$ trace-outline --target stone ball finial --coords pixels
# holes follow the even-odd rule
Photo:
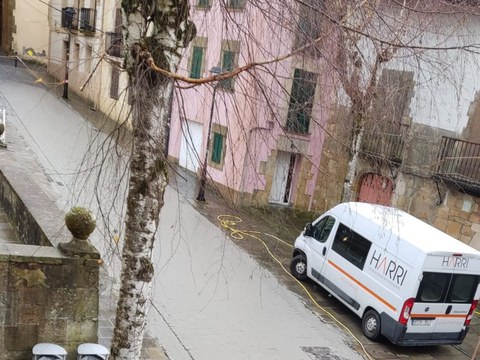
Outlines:
[[[64,254],[68,256],[95,259],[99,259],[100,255],[93,245],[89,242],[88,237],[94,230],[96,226],[96,220],[94,214],[88,209],[81,207],[74,207],[65,215],[65,222],[66,226],[74,238],[68,243],[60,243],[59,248]]]
[[[88,209],[81,207],[74,207],[65,215],[65,224],[68,229],[72,234],[74,238],[82,240],[87,240],[89,236],[94,230],[96,226],[96,219],[93,213]]]

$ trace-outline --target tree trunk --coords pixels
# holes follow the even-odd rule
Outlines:
[[[125,44],[130,53],[127,63],[130,91],[133,96],[132,112],[133,144],[130,162],[130,174],[125,225],[125,237],[122,252],[122,267],[121,284],[111,351],[112,359],[140,359],[142,344],[147,322],[147,316],[151,299],[154,268],[151,260],[155,237],[157,231],[160,211],[164,203],[163,197],[167,182],[167,166],[164,152],[165,132],[173,83],[171,79],[154,71],[152,64],[174,73],[180,60],[179,49],[187,45],[194,34],[194,25],[188,21],[189,7],[188,0],[175,0],[170,2],[145,0],[122,0],[124,18]]]
[[[342,197],[342,202],[347,202],[357,200],[352,196],[354,195],[352,191],[353,184],[356,174],[357,167],[359,155],[361,148],[363,140],[364,130],[364,124],[363,117],[364,115],[353,110],[354,127],[351,145],[351,153],[347,168],[347,173],[345,177],[344,182]]]

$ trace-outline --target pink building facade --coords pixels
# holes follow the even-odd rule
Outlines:
[[[253,63],[261,63],[231,79],[202,85],[178,84],[173,102],[169,148],[169,159],[200,175],[202,165],[207,157],[207,177],[209,184],[217,187],[224,195],[237,204],[265,205],[276,204],[309,209],[312,204],[324,139],[324,130],[331,104],[334,96],[333,75],[328,70],[327,61],[316,54],[304,52],[293,54],[293,50],[310,40],[303,35],[308,34],[315,39],[320,30],[318,24],[312,24],[306,9],[286,8],[284,3],[273,11],[263,12],[261,6],[239,0],[227,0],[225,5],[217,0],[197,0],[192,7],[193,19],[197,27],[196,37],[185,51],[179,70],[179,74],[194,78],[208,77],[213,67],[227,71]],[[316,26],[318,30],[312,33],[305,28]],[[268,4],[275,9],[276,2]]]

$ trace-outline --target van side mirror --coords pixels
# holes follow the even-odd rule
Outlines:
[[[304,236],[309,236],[311,237],[313,233],[313,228],[312,223],[307,223],[305,227],[304,234]]]

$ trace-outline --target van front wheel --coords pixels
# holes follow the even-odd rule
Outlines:
[[[293,257],[293,258],[290,265],[290,269],[293,276],[297,279],[301,281],[305,281],[307,278],[307,261],[304,255],[300,254]]]
[[[367,311],[364,315],[362,319],[362,330],[364,334],[368,339],[373,340],[377,340],[380,335],[381,325],[379,313],[372,309]]]

